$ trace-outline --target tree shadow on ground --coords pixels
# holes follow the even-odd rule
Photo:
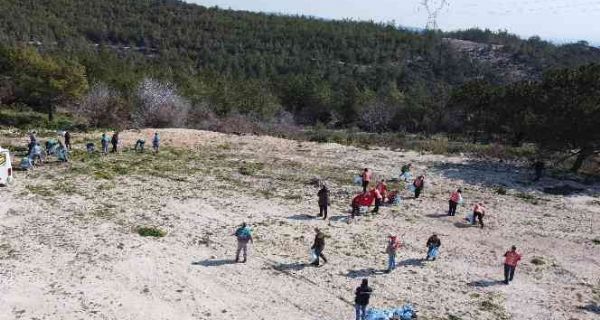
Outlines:
[[[402,266],[404,266],[409,267],[407,266],[423,267],[424,265],[424,259],[420,259],[412,258],[411,259],[407,259],[399,262],[399,263],[396,264],[397,267]]]
[[[548,176],[537,182],[532,181],[532,177],[533,173],[531,169],[525,166],[513,163],[487,160],[469,160],[463,163],[434,163],[431,170],[438,173],[445,178],[456,180],[462,180],[465,184],[476,185],[484,187],[503,187],[509,189],[513,189],[519,192],[526,192],[539,191],[550,194],[558,195],[571,195],[583,193],[596,193],[600,188],[600,184],[588,183],[586,185],[580,176],[566,176],[561,178]]]
[[[298,271],[302,270],[308,266],[310,264],[297,262],[296,263],[278,264],[273,266],[274,269],[280,271]]]
[[[353,279],[360,278],[366,278],[372,276],[385,274],[385,270],[380,270],[372,268],[367,268],[363,269],[355,270],[350,270],[346,275],[346,277],[353,278]]]
[[[236,263],[236,261],[232,259],[207,259],[200,261],[192,262],[192,266],[193,265],[208,267],[217,267]]]
[[[473,281],[468,283],[467,285],[472,287],[476,287],[483,288],[490,287],[502,284],[504,284],[504,282],[499,280],[476,280],[478,281]]]
[[[318,217],[306,214],[297,214],[299,215],[294,215],[287,218],[287,219],[294,220],[298,220],[302,221],[311,220],[317,219]]]
[[[590,312],[595,314],[600,315],[600,305],[594,302],[592,302],[584,306],[579,306],[578,309]]]
[[[454,226],[458,228],[472,228],[480,226],[476,224],[475,225],[470,223],[466,221],[459,221],[454,223]]]
[[[424,215],[427,217],[431,218],[435,218],[450,217],[447,213],[440,213],[436,214],[432,214]]]
[[[333,222],[341,221],[349,219],[349,213],[348,215],[344,215],[332,216],[328,219]]]

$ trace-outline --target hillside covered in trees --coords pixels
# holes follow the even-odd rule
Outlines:
[[[263,122],[291,122],[301,125],[323,124],[332,128],[356,127],[371,132],[393,131],[423,133],[449,132],[512,142],[537,141],[531,126],[519,122],[524,109],[514,110],[515,106],[541,106],[528,112],[530,123],[547,117],[545,102],[556,102],[545,97],[528,95],[515,103],[515,95],[522,88],[565,84],[543,76],[553,69],[579,70],[588,77],[597,78],[597,68],[583,66],[600,62],[600,50],[582,42],[558,46],[535,37],[525,40],[504,32],[469,30],[449,33],[409,31],[392,25],[352,21],[331,21],[312,18],[263,14],[207,8],[174,0],[41,0],[31,1],[1,0],[0,5],[0,99],[4,109],[30,109],[47,113],[53,118],[55,107],[67,107],[91,127],[160,126],[206,127],[210,119],[240,116]],[[579,115],[596,122],[598,111],[597,96],[583,99],[588,107]],[[558,147],[597,151],[597,141],[563,145]],[[597,95],[596,87],[583,92]],[[598,130],[591,121],[591,131],[597,135]],[[564,77],[555,72],[552,79]],[[562,86],[555,93],[560,96]]]

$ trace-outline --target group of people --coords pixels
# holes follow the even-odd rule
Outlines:
[[[59,161],[67,162],[69,158],[69,151],[71,147],[71,137],[69,131],[65,131],[58,134],[64,138],[64,144],[60,138],[56,140],[52,139],[46,141],[44,150],[40,144],[36,136],[36,132],[29,132],[29,142],[27,147],[28,151],[26,156],[21,161],[21,168],[25,170],[29,169],[46,161],[46,157],[50,155],[55,155]]]
[[[114,153],[118,152],[118,149],[120,141],[119,136],[119,132],[115,130],[115,132],[110,139],[107,134],[103,133],[101,137],[100,142],[102,149],[102,154],[106,156],[109,152],[109,146],[112,145],[112,148],[110,152]],[[160,136],[158,132],[155,132],[152,139],[152,148],[155,153],[159,151],[160,145]],[[141,138],[136,141],[134,148],[135,151],[142,152],[144,151],[145,139]],[[88,152],[94,152],[94,147],[93,143],[88,143],[87,148]]]
[[[392,196],[398,196],[397,191],[390,193],[385,180],[379,180],[375,186],[370,187],[374,174],[367,167],[362,171],[361,178],[362,192],[352,199],[352,218],[359,213],[360,208],[374,205],[373,212],[378,212],[380,206]],[[355,291],[355,308],[357,320],[366,319],[367,308],[373,289],[369,286],[368,279],[363,279],[361,284]],[[315,233],[313,243],[311,247],[312,257],[311,265],[318,266],[328,261],[324,254],[326,236],[320,228],[314,228]],[[397,266],[396,259],[399,251],[403,245],[398,235],[389,234],[385,250],[388,257],[386,273],[392,272]],[[504,283],[508,284],[513,280],[517,264],[521,259],[521,254],[517,252],[515,245],[504,254]],[[236,262],[239,262],[240,254],[243,253],[243,263],[247,258],[247,245],[252,242],[251,229],[244,223],[234,233],[237,238]],[[434,261],[438,258],[441,245],[441,240],[437,234],[432,234],[425,243],[426,250],[424,261]],[[318,218],[327,219],[330,202],[330,191],[324,183],[317,193],[319,209]],[[450,194],[448,211],[447,216],[456,216],[458,205],[463,202],[462,189],[458,188]],[[484,226],[483,219],[487,210],[482,202],[477,202],[473,208],[471,223],[475,225],[478,221],[481,228]],[[425,176],[421,175],[412,181],[412,189],[415,199],[419,197],[425,185]],[[402,167],[401,179],[409,182],[412,178],[410,174],[411,164]]]

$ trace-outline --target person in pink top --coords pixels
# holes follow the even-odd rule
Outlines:
[[[383,200],[383,197],[379,190],[377,188],[373,187],[371,190],[371,194],[372,196],[375,200],[375,206],[372,212],[373,213],[378,213],[379,208],[382,204]]]
[[[504,283],[508,285],[510,281],[512,281],[514,277],[515,270],[518,263],[522,257],[516,250],[516,246],[513,245],[509,251],[504,254],[505,259],[504,264],[504,279],[505,277]]]
[[[449,201],[449,208],[448,215],[451,216],[455,216],[458,204],[462,201],[462,190],[459,188],[451,194]]]
[[[481,201],[474,206],[473,211],[473,217],[472,224],[475,225],[477,220],[478,218],[481,229],[482,228],[484,227],[483,219],[484,215],[485,217],[486,209]]]

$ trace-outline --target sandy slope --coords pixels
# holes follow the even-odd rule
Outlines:
[[[64,175],[68,168],[48,165],[49,172],[18,173],[16,184],[0,190],[0,319],[352,319],[352,292],[362,277],[369,276],[375,292],[371,305],[382,307],[413,303],[423,319],[515,319],[595,319],[600,292],[600,246],[591,240],[600,238],[598,227],[600,218],[599,186],[571,184],[586,189],[580,194],[567,197],[543,194],[541,188],[565,183],[548,178],[537,185],[526,183],[527,173],[511,165],[474,162],[461,158],[382,150],[364,150],[332,144],[301,143],[268,137],[236,136],[189,130],[162,130],[163,145],[182,147],[211,157],[211,166],[202,172],[191,172],[180,180],[154,176],[118,176],[112,181],[99,181],[89,177]],[[407,199],[400,207],[382,209],[382,214],[346,224],[346,205],[357,188],[348,184],[353,174],[367,165],[380,177],[395,177],[401,164],[412,161],[418,173],[425,172],[429,181],[422,200]],[[455,218],[445,217],[448,193],[457,186],[463,186],[468,204],[483,199],[489,206],[485,230],[464,225],[465,206]],[[236,245],[231,233],[242,220],[251,223],[257,233],[249,264],[230,264]],[[310,182],[314,178],[326,179],[335,197],[329,222],[307,218],[315,213],[316,189]],[[325,253],[331,262],[319,268],[304,266],[316,225],[330,235]],[[513,285],[500,285],[502,253],[514,243],[525,255]],[[385,236],[391,232],[402,236],[405,246],[398,257],[401,265],[397,271],[386,276],[380,272],[385,266]],[[441,235],[443,245],[439,261],[422,263],[425,241],[434,231]],[[77,187],[76,193],[44,195],[32,191],[31,185],[51,185],[65,179]],[[168,231],[168,236],[159,239],[139,237],[133,230],[136,225],[156,225]],[[263,162],[266,168],[254,176],[242,176],[234,169],[245,162]],[[131,145],[139,136],[151,136],[151,131],[123,133],[124,145]],[[498,195],[494,188],[501,183],[507,186],[508,195]],[[535,256],[544,260],[543,266],[530,263]],[[535,199],[524,199],[522,194],[531,194]]]

